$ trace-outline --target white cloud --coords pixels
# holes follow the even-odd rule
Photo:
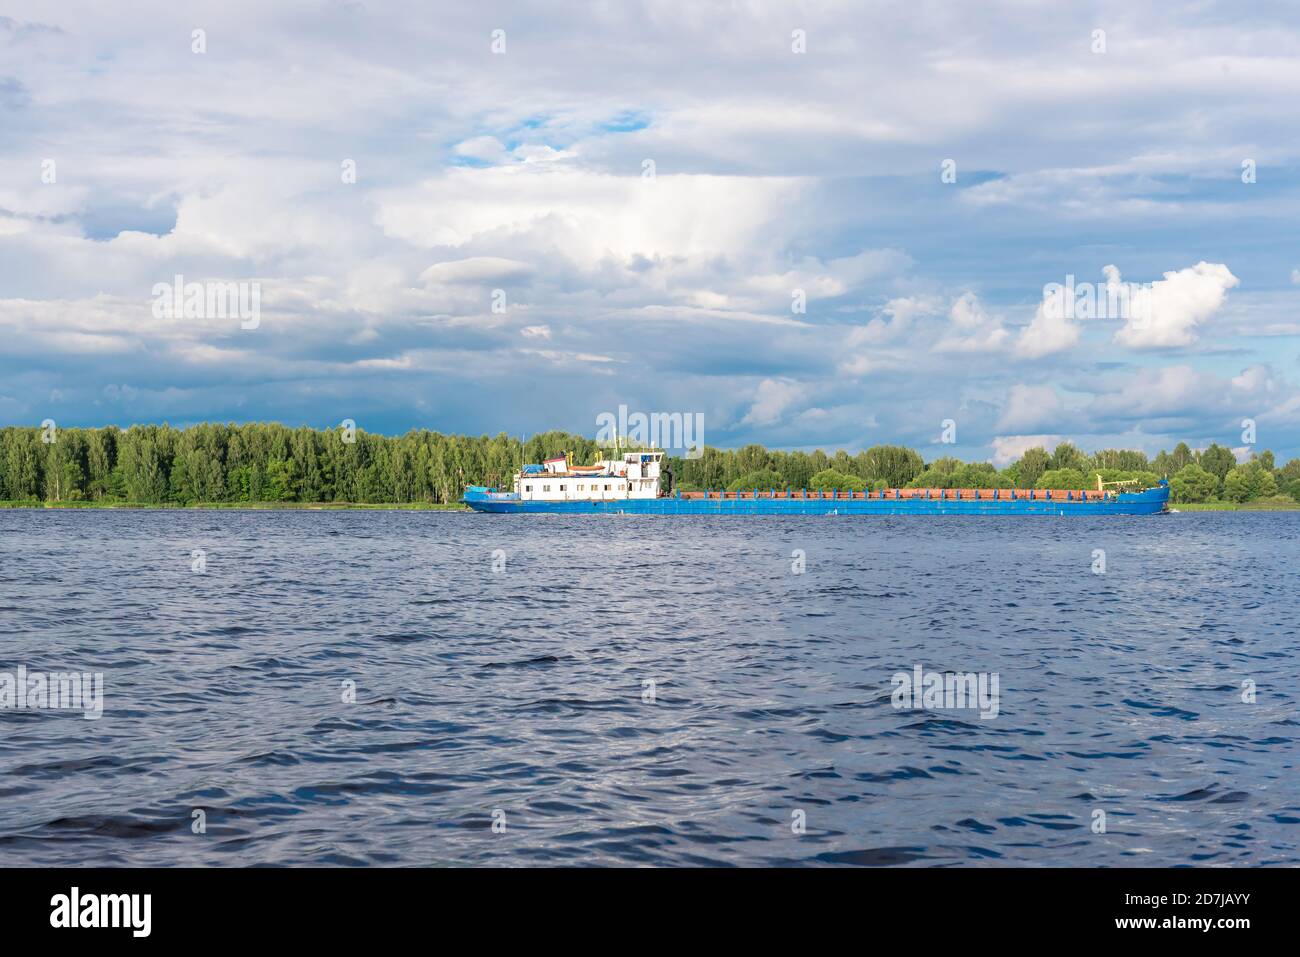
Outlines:
[[[1183,418],[1211,416],[1224,427],[1245,417],[1263,419],[1273,410],[1282,408],[1298,392],[1265,365],[1248,366],[1235,376],[1226,379],[1214,373],[1182,365],[1141,369],[1124,378],[1100,382],[1088,410],[1090,416],[1129,420]]]
[[[907,331],[917,317],[937,314],[941,307],[938,298],[927,296],[913,296],[911,297],[895,298],[888,301],[882,309],[883,313],[890,317],[890,326],[893,331],[900,333]]]
[[[1010,436],[996,436],[990,441],[993,448],[992,462],[999,468],[1003,468],[1020,458],[1029,448],[1042,447],[1050,453],[1061,440],[1059,435],[1012,435]]]
[[[594,267],[604,258],[729,256],[744,260],[768,235],[767,227],[786,205],[796,200],[802,187],[798,180],[704,175],[661,175],[650,181],[636,175],[611,175],[560,163],[514,165],[477,169],[459,168],[427,180],[414,189],[382,192],[376,219],[388,235],[425,248],[464,246],[476,240],[529,236],[583,267]]]
[[[906,362],[906,352],[900,348],[889,350],[889,343],[899,343],[908,334],[919,317],[940,315],[944,302],[935,296],[917,295],[892,299],[880,309],[881,315],[888,316],[888,320],[872,319],[865,325],[854,326],[846,336],[839,360],[840,370],[851,376],[865,376],[880,369],[897,367]]]
[[[1193,409],[1201,409],[1221,395],[1222,381],[1209,372],[1199,372],[1186,364],[1156,369],[1142,370],[1124,381],[1119,389],[1098,394],[1091,405],[1092,411],[1100,415],[1161,416],[1184,414]]]
[[[512,151],[512,155],[524,163],[546,163],[562,161],[574,157],[575,153],[565,150],[557,150],[546,144],[521,144]]]
[[[499,162],[505,158],[506,152],[505,146],[496,137],[489,135],[483,135],[466,140],[456,145],[454,151],[457,155],[492,163]]]
[[[995,427],[998,431],[1019,433],[1059,423],[1065,410],[1061,399],[1051,386],[1012,385],[1001,416]]]
[[[789,15],[774,7],[663,3],[511,14],[509,55],[488,55],[481,11],[450,9],[433,22],[415,5],[314,4],[301,16],[201,2],[198,17],[157,0],[143,0],[118,16],[90,4],[46,5],[38,16],[60,29],[0,28],[6,178],[0,188],[0,369],[6,417],[29,422],[54,387],[89,414],[319,419],[334,397],[371,403],[370,428],[584,428],[592,391],[568,390],[542,409],[525,398],[538,378],[614,370],[620,386],[666,408],[708,408],[718,445],[738,437],[777,442],[924,441],[940,417],[932,397],[972,399],[986,411],[962,433],[986,442],[998,421],[1008,441],[1024,430],[1064,431],[1044,393],[1011,395],[1027,378],[1009,357],[1053,356],[1060,389],[1096,400],[1114,435],[1167,436],[1251,416],[1300,449],[1300,399],[1279,374],[1212,375],[1225,340],[1252,353],[1239,364],[1287,360],[1297,321],[1290,287],[1216,297],[1213,277],[1168,276],[1171,324],[1082,340],[1087,324],[1011,314],[1041,270],[1082,272],[1125,254],[1149,270],[1177,263],[1189,234],[1218,262],[1253,255],[1251,275],[1300,276],[1284,225],[1298,215],[1291,195],[1236,186],[1231,204],[1219,195],[1245,156],[1264,156],[1276,171],[1295,166],[1299,26],[1269,9],[1247,23],[1213,0],[1191,12],[1136,0],[1125,7],[1125,37],[1102,58],[1086,51],[1093,14],[949,4],[935,29],[918,32],[907,8],[877,10],[868,36],[849,5],[808,5],[809,56],[788,55]],[[181,272],[189,279],[261,280],[264,321],[255,333],[215,321],[157,322],[148,312],[149,289]],[[1123,346],[1207,345],[1167,379],[1130,367]],[[211,44],[203,58],[189,52],[191,20],[208,20]],[[485,289],[508,289],[509,315],[492,315]],[[1113,135],[1116,102],[1143,139]],[[937,183],[943,155],[958,158],[957,184]],[[46,155],[58,159],[58,185],[38,179]],[[807,291],[807,315],[790,312],[792,289]],[[357,160],[357,182],[339,181],[343,158]],[[656,160],[657,178],[641,178],[644,159]],[[106,382],[139,388],[104,394]]]
[[[1054,307],[1046,291],[1029,325],[1022,329],[1015,346],[1016,354],[1025,358],[1034,359],[1071,349],[1077,344],[1081,336],[1081,328],[1077,322],[1065,314],[1063,310]]]
[[[954,301],[949,312],[950,332],[935,345],[935,351],[964,353],[997,352],[1003,348],[1010,336],[1000,320],[988,314],[973,293],[967,292]]]
[[[1203,261],[1191,267],[1164,273],[1164,278],[1151,284],[1146,315],[1130,315],[1125,325],[1115,334],[1115,341],[1133,348],[1173,347],[1190,345],[1198,339],[1198,327],[1223,306],[1228,290],[1238,285],[1240,281],[1224,264],[1214,264]]]
[[[789,408],[804,397],[805,389],[791,380],[764,379],[757,388],[754,401],[748,412],[742,420],[742,424],[762,426],[771,425],[781,419]]]
[[[535,273],[536,267],[530,263],[499,257],[471,257],[465,259],[442,262],[429,267],[419,277],[421,282],[428,284],[481,284],[511,282],[529,278]]]

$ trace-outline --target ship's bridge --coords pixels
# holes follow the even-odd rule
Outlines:
[[[539,465],[524,465],[515,478],[515,490],[521,501],[552,501],[634,499],[653,499],[660,495],[660,476],[664,452],[656,450],[623,452],[621,458],[601,459],[589,466],[572,465],[568,455],[547,459]]]

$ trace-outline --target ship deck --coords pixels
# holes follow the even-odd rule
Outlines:
[[[836,500],[902,500],[915,499],[960,500],[1002,500],[1098,502],[1115,500],[1115,493],[1089,490],[1001,489],[980,489],[902,488],[870,492],[862,491],[823,491],[800,489],[680,491],[669,495],[683,499],[813,499]]]
[[[470,486],[462,500],[477,511],[512,513],[738,515],[1024,515],[1157,514],[1168,510],[1169,489],[1166,483],[1137,492],[1023,489],[892,489],[875,492],[785,490],[711,491],[678,491],[654,498],[621,497],[604,499],[521,500],[517,493]]]

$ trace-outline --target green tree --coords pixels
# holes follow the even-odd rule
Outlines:
[[[39,449],[38,429],[7,429],[5,433],[6,443],[5,455],[6,463],[5,469],[6,497],[12,500],[36,499],[40,488]]]
[[[865,480],[858,476],[846,475],[831,469],[824,469],[813,476],[809,483],[808,488],[820,491],[838,490],[843,491],[864,491],[867,486]]]
[[[1278,485],[1280,490],[1295,500],[1300,502],[1300,458],[1293,458],[1287,462],[1285,466],[1278,471],[1277,476]]]
[[[84,497],[85,476],[83,463],[84,457],[84,441],[78,430],[60,430],[55,433],[55,441],[42,446],[45,452],[41,471],[44,479],[44,498],[51,501],[78,500]]]
[[[787,484],[781,474],[770,468],[766,468],[761,470],[749,472],[728,484],[727,490],[732,492],[755,489],[763,490],[774,489],[785,489]]]
[[[1224,497],[1230,501],[1243,502],[1272,497],[1278,493],[1278,485],[1273,473],[1256,459],[1244,465],[1238,466],[1228,472],[1224,482]]]
[[[1039,477],[1035,487],[1040,489],[1059,490],[1081,490],[1085,488],[1086,482],[1085,475],[1078,469],[1074,468],[1050,469]]]
[[[1145,453],[1139,450],[1106,449],[1096,452],[1091,457],[1091,466],[1097,470],[1150,471],[1150,464]]]
[[[116,442],[117,430],[111,427],[104,429],[91,429],[87,437],[87,494],[92,499],[99,500],[110,494],[110,478],[116,457]]]
[[[142,503],[159,503],[164,501],[168,488],[168,477],[164,468],[157,438],[157,426],[134,426],[124,434],[119,457],[127,501]]]
[[[1252,499],[1269,498],[1278,494],[1278,485],[1272,471],[1261,464],[1259,468],[1250,469],[1250,486]]]
[[[296,501],[301,481],[298,471],[297,463],[292,459],[272,459],[267,463],[266,476],[266,501]]]
[[[734,467],[744,474],[768,471],[772,470],[773,456],[766,448],[757,444],[750,444],[737,451],[734,455]]]
[[[1083,454],[1076,446],[1068,442],[1061,442],[1056,447],[1051,456],[1049,469],[1054,470],[1073,469],[1081,472],[1089,467],[1088,457]]]
[[[1223,497],[1229,501],[1240,503],[1248,500],[1251,495],[1251,481],[1247,470],[1241,467],[1235,467],[1230,470],[1225,477],[1223,487]]]
[[[1034,447],[1027,450],[1016,464],[1017,488],[1034,488],[1039,479],[1050,466],[1051,458],[1043,447]]]
[[[963,463],[953,459],[941,459],[934,462],[907,485],[913,488],[1013,488],[1014,484],[1012,479],[1001,473],[990,463]]]
[[[923,471],[925,466],[921,457],[916,451],[906,447],[890,445],[876,445],[866,450],[862,457],[864,461],[864,470],[857,473],[870,482],[881,481],[884,487],[895,488],[905,487]]]
[[[799,489],[806,488],[815,471],[811,457],[802,451],[797,451],[786,456],[782,464],[781,472],[784,478],[784,484],[792,488]]]
[[[1170,479],[1170,496],[1172,501],[1178,503],[1195,503],[1206,502],[1212,499],[1218,491],[1219,483],[1217,478],[1209,471],[1196,464],[1188,464]]]
[[[1213,442],[1200,456],[1199,465],[1215,477],[1220,486],[1227,474],[1236,464],[1236,458],[1230,450]]]

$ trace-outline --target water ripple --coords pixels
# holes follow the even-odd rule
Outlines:
[[[1010,865],[1300,864],[1300,776],[1295,773],[1300,514],[1203,513],[1151,519],[886,519],[526,518],[408,512],[0,511],[0,670],[104,672],[105,714],[0,710],[0,864],[633,865],[1005,866]],[[999,675],[998,711],[895,709],[892,677],[915,668]],[[1108,574],[1091,574],[1092,549],[1106,549]],[[191,572],[191,549],[205,549],[206,573]],[[791,550],[805,551],[806,573],[792,574]]]

